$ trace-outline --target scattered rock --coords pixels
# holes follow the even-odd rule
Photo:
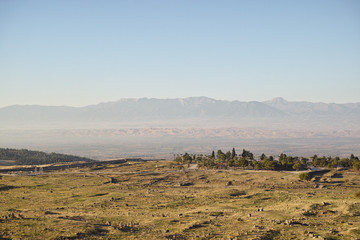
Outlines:
[[[109,183],[117,183],[117,179],[116,179],[112,177],[110,177]]]
[[[253,228],[260,229],[264,229],[264,227],[263,226],[255,225],[254,224]]]
[[[184,182],[180,183],[180,186],[190,186],[195,185],[191,182]]]
[[[226,186],[230,186],[233,185],[232,181],[228,181],[226,184]]]
[[[219,216],[223,216],[223,212],[212,212],[208,215],[218,217]]]
[[[196,223],[188,227],[189,230],[192,229],[203,227],[203,225],[199,223]]]
[[[50,211],[45,211],[44,214],[47,215],[57,215],[58,213]]]
[[[230,193],[229,191],[229,196],[234,197],[236,197],[246,195],[246,192],[244,191],[240,191],[236,189],[231,189]]]
[[[183,236],[184,235],[178,234],[173,234],[165,236],[166,239],[171,239],[176,240],[177,239],[181,240],[184,239],[188,239]]]

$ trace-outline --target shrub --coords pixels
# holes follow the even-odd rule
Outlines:
[[[310,181],[312,177],[310,173],[308,172],[304,173],[301,173],[299,176],[300,180],[305,180]]]
[[[223,216],[223,212],[212,212],[208,215],[213,216]]]
[[[233,190],[229,192],[229,195],[232,197],[236,197],[244,195],[246,195],[245,191],[241,191],[234,189]]]
[[[360,191],[359,191],[355,193],[355,197],[360,198]]]

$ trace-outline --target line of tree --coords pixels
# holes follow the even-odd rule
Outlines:
[[[186,164],[197,163],[201,169],[202,167],[211,168],[215,168],[219,169],[233,167],[270,170],[286,170],[290,171],[297,170],[306,170],[309,166],[334,168],[338,167],[351,168],[355,170],[360,170],[360,163],[359,158],[354,156],[353,154],[348,158],[341,158],[337,157],[333,158],[329,157],[322,157],[320,158],[315,155],[310,159],[304,157],[290,156],[283,153],[280,154],[276,160],[274,156],[267,156],[263,153],[258,159],[255,159],[253,153],[244,149],[241,154],[237,154],[234,147],[231,151],[227,151],[225,154],[222,150],[218,150],[216,155],[214,151],[209,155],[198,154],[200,155],[184,153],[184,154],[175,156],[175,161],[179,164]]]
[[[91,159],[77,156],[55,153],[47,153],[39,151],[33,151],[25,149],[18,149],[0,148],[0,160],[14,160],[16,164],[21,165],[35,165],[55,163],[64,162],[87,161],[94,161]]]
[[[324,157],[319,157],[315,154],[312,158],[312,165],[316,167],[321,167],[334,168],[338,167],[351,168],[355,170],[360,170],[360,163],[359,158],[352,154],[351,153],[350,158],[328,157],[322,156]]]

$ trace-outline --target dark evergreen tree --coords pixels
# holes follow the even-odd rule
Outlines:
[[[33,151],[25,149],[18,149],[0,148],[0,159],[15,160],[16,164],[23,165],[36,165],[54,163],[63,162],[86,161],[93,161],[92,159],[81,157],[70,155],[55,153],[48,153],[37,151]]]
[[[233,160],[234,158],[235,160],[236,154],[235,148],[232,149],[231,157]]]

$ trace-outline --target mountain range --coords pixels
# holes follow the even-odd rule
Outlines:
[[[123,157],[148,157],[153,158],[160,157],[171,158],[174,153],[190,152],[195,153],[207,153],[220,148],[226,149],[232,147],[251,149],[256,155],[265,152],[271,154],[287,153],[308,156],[315,153],[327,155],[348,156],[352,153],[360,155],[360,103],[337,104],[331,103],[293,102],[280,98],[262,102],[256,101],[249,102],[217,100],[205,97],[192,97],[190,98],[166,99],[143,98],[135,99],[126,99],[82,107],[19,105],[0,108],[0,146],[12,148],[24,148],[78,155],[99,159]]]
[[[286,126],[290,127],[302,125],[305,127],[330,126],[349,128],[359,127],[360,113],[360,103],[349,103],[345,104],[301,102],[291,102],[281,98],[275,98],[269,101],[260,102],[256,101],[247,102],[218,100],[206,97],[192,97],[188,98],[166,99],[145,98],[126,99],[82,107],[23,105],[16,105],[0,108],[0,124],[4,127],[29,126],[33,127],[46,126],[72,126],[79,127],[109,124],[113,126],[162,126],[184,126],[188,127],[195,126],[236,126],[240,125],[244,127],[265,126]]]

